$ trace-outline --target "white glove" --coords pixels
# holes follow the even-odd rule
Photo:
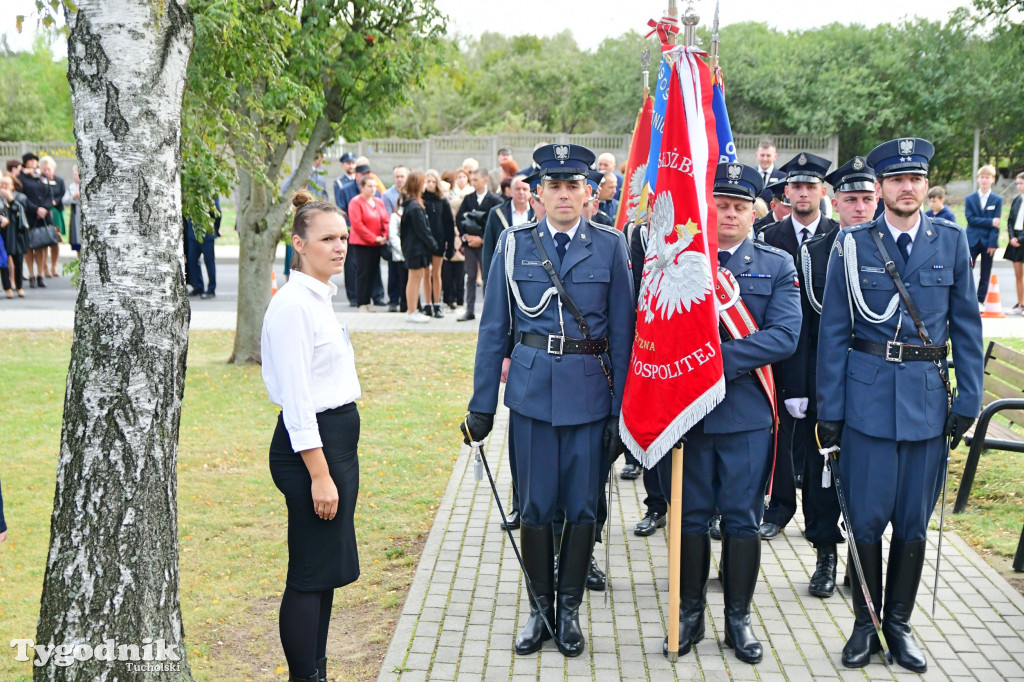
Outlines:
[[[805,396],[800,398],[796,398],[786,399],[784,402],[785,408],[794,419],[802,419],[806,417],[806,413],[809,403],[809,399]]]

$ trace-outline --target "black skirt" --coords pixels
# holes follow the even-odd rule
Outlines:
[[[303,591],[318,591],[340,587],[354,582],[360,575],[354,526],[354,515],[359,483],[359,472],[357,450],[360,422],[355,402],[316,414],[317,421],[329,472],[338,490],[339,500],[337,515],[330,521],[321,519],[314,511],[311,489],[312,480],[301,454],[295,453],[280,413],[270,447],[270,470],[275,484],[285,497],[288,510],[288,537],[289,563],[286,583],[288,587]]]
[[[1019,246],[1015,247],[1009,244],[1005,247],[1004,254],[1004,259],[1014,262],[1024,262],[1024,242]]]

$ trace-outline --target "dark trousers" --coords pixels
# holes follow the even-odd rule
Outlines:
[[[663,493],[658,472],[658,467],[656,466],[649,469],[642,467],[627,449],[625,459],[627,464],[632,465],[641,466],[643,484],[645,489],[646,495],[644,503],[648,513],[656,513],[664,515],[667,511],[667,501]],[[670,453],[666,456],[671,457]]]
[[[352,251],[358,245],[350,245],[349,255],[344,264],[344,275],[346,295],[351,305],[359,305],[357,292],[358,278],[357,263]],[[371,299],[375,302],[383,301],[384,295],[384,288],[379,264],[380,260],[379,251],[381,247],[369,247],[377,249],[377,259],[373,271],[371,285]]]
[[[517,486],[520,497],[522,522],[531,525],[545,525],[553,522],[559,510],[563,511],[566,522],[574,524],[594,523],[597,514],[601,459],[608,460],[603,454],[604,419],[581,425],[555,427],[548,423],[527,417],[513,411],[510,416],[512,429],[514,434],[517,470]]]
[[[7,267],[7,263],[2,264],[4,266],[0,271],[0,280],[2,280],[2,287],[4,290],[19,289],[23,289],[23,266],[24,256],[20,254],[9,256],[14,262],[13,282],[14,286],[12,288],[12,274]]]
[[[192,229],[186,229],[186,235],[188,242],[188,271],[194,291],[214,293],[216,288],[216,271],[214,251],[215,238],[212,232],[206,233],[201,241],[197,240]],[[199,263],[201,255],[208,274],[208,286],[205,282]]]
[[[842,433],[842,452],[839,462],[852,528],[848,528],[857,543],[879,543],[886,526],[891,522],[893,539],[915,542],[925,539],[929,520],[939,496],[946,452],[946,439],[941,436],[922,441],[896,441],[870,436],[847,426]]]
[[[777,450],[771,499],[764,513],[763,522],[777,524],[780,528],[785,527],[795,514],[796,508],[796,490],[794,478],[794,452],[797,441],[803,444],[805,431],[809,419],[795,420],[786,410],[784,405],[780,404],[779,417],[780,421],[777,445]],[[773,444],[769,442],[767,456],[770,470]]]
[[[407,311],[406,292],[406,286],[408,279],[408,271],[404,261],[388,261],[388,301],[390,305],[398,305],[403,313]]]
[[[977,289],[978,301],[984,304],[987,294],[993,261],[993,256],[987,254],[988,247],[979,242],[970,247],[970,255],[972,263],[972,269],[980,254],[980,262],[981,262],[979,283]]]
[[[769,428],[724,434],[705,434],[702,421],[688,433],[684,452],[681,533],[702,534],[707,532],[708,524],[717,505],[722,514],[721,527],[724,535],[737,536],[757,535],[764,508],[764,494],[771,463],[770,447],[773,436]],[[671,474],[671,456],[667,455],[658,462],[660,479],[665,497],[670,498]]]
[[[372,295],[374,272],[379,278],[380,264],[380,246],[374,246],[350,244],[349,252],[355,262],[356,280],[356,305],[369,305],[373,299]]]
[[[477,286],[477,276],[480,270],[482,255],[482,247],[478,248],[465,247],[465,266],[466,284],[465,295],[466,309],[467,313],[475,313],[475,305]]]
[[[460,261],[456,262],[445,260],[442,266],[442,291],[444,304],[454,304],[460,306],[464,304],[464,285],[465,261]]]
[[[842,535],[838,527],[840,510],[834,482],[827,488],[822,487],[822,476],[825,465],[823,457],[815,451],[811,453],[811,448],[805,448],[804,477],[802,503],[805,525],[805,537],[816,548],[828,547],[842,540]],[[806,420],[813,425],[817,420],[817,414],[808,410]]]

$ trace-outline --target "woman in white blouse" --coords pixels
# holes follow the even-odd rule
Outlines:
[[[330,278],[343,272],[349,234],[341,212],[332,204],[316,201],[303,189],[292,198],[296,210],[292,230],[293,260],[290,280],[273,298],[265,316],[262,333],[262,373],[271,401],[282,407],[270,447],[270,469],[275,483],[285,497],[288,510],[288,573],[280,609],[280,636],[292,679],[313,682],[326,679],[326,644],[334,589],[355,581],[360,576],[353,519],[359,480],[357,449],[360,424],[355,402],[361,395],[348,330],[337,320],[331,300],[338,290]]]

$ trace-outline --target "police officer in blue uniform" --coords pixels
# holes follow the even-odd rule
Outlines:
[[[795,351],[801,323],[800,299],[793,259],[783,251],[749,238],[754,216],[753,202],[763,188],[758,171],[742,164],[728,163],[718,165],[713,189],[717,210],[718,257],[720,266],[732,272],[739,284],[742,299],[759,329],[744,338],[723,341],[721,348],[727,390],[723,401],[687,433],[684,460],[681,525],[682,546],[679,655],[685,655],[704,635],[704,616],[710,559],[709,521],[717,503],[722,516],[723,555],[722,566],[725,603],[726,646],[735,647],[737,658],[751,664],[761,661],[764,652],[751,627],[749,611],[759,571],[761,542],[758,532],[764,508],[764,497],[772,465],[773,413],[768,398],[753,372],[759,367],[788,358]],[[660,459],[659,474],[667,499],[670,495],[671,457]]]
[[[811,452],[816,453],[813,443],[813,423],[804,419],[812,388],[806,384],[807,373],[802,358],[807,357],[799,348],[796,354],[773,367],[780,422],[777,460],[771,505],[766,509],[760,530],[763,539],[770,540],[776,537],[797,512],[795,474],[802,476],[807,445],[812,443]],[[824,178],[831,164],[831,160],[806,152],[800,152],[779,169],[786,174],[785,193],[791,204],[791,214],[765,229],[760,236],[763,241],[788,253],[797,268],[800,245],[814,236],[836,230],[839,225],[820,212],[820,204],[825,194]],[[808,302],[804,299],[801,338],[807,338],[810,319]]]
[[[928,190],[928,163],[935,149],[923,139],[903,138],[878,145],[865,159],[880,178],[874,187],[884,202],[884,212],[873,221],[842,229],[831,252],[822,304],[817,368],[818,432],[823,448],[840,445],[839,466],[848,500],[851,528],[873,604],[882,611],[882,631],[898,665],[922,673],[928,666],[911,630],[910,621],[924,562],[927,525],[941,489],[948,444],[955,447],[981,408],[983,366],[982,331],[965,232],[953,223],[926,216],[919,210]],[[853,668],[865,666],[880,647],[864,598],[854,589],[855,628],[843,650],[843,665]],[[946,381],[948,344],[952,343],[958,391],[950,406]],[[883,601],[882,594],[882,533],[891,522],[892,533]],[[885,269],[890,261],[913,307],[901,295],[896,277]]]
[[[557,143],[539,148],[533,154],[542,178],[539,193],[547,215],[540,222],[517,226],[503,233],[492,262],[478,337],[473,394],[463,429],[467,441],[480,441],[490,432],[497,405],[500,372],[508,338],[514,328],[517,341],[512,351],[504,397],[515,441],[521,516],[520,538],[523,562],[537,598],[531,601],[531,617],[514,641],[519,654],[535,653],[549,636],[543,619],[554,624],[557,648],[566,656],[578,656],[586,646],[578,617],[594,544],[600,473],[610,453],[616,456],[624,450],[618,435],[618,420],[635,325],[634,299],[625,237],[617,230],[593,224],[580,216],[591,191],[585,180],[595,154],[581,146]],[[557,584],[553,580],[554,556],[552,522],[560,508],[564,513]],[[546,270],[547,261],[557,275],[557,285]],[[570,299],[580,313],[579,320],[571,311]]]
[[[797,269],[801,284],[804,319],[800,342],[790,367],[795,375],[790,381],[803,387],[801,395],[812,396],[815,390],[821,302],[824,292],[829,255],[840,229],[872,218],[877,198],[875,188],[876,174],[863,157],[856,156],[824,178],[834,189],[834,206],[840,222],[830,229],[807,240],[800,247]],[[836,545],[845,541],[839,528],[840,509],[834,488],[824,466],[824,459],[818,452],[813,428],[817,418],[816,401],[805,398],[802,407],[804,414],[797,423],[803,432],[803,490],[802,503],[806,538],[815,548],[817,555],[816,567],[809,583],[809,594],[823,598],[831,597],[835,589],[838,558]]]

